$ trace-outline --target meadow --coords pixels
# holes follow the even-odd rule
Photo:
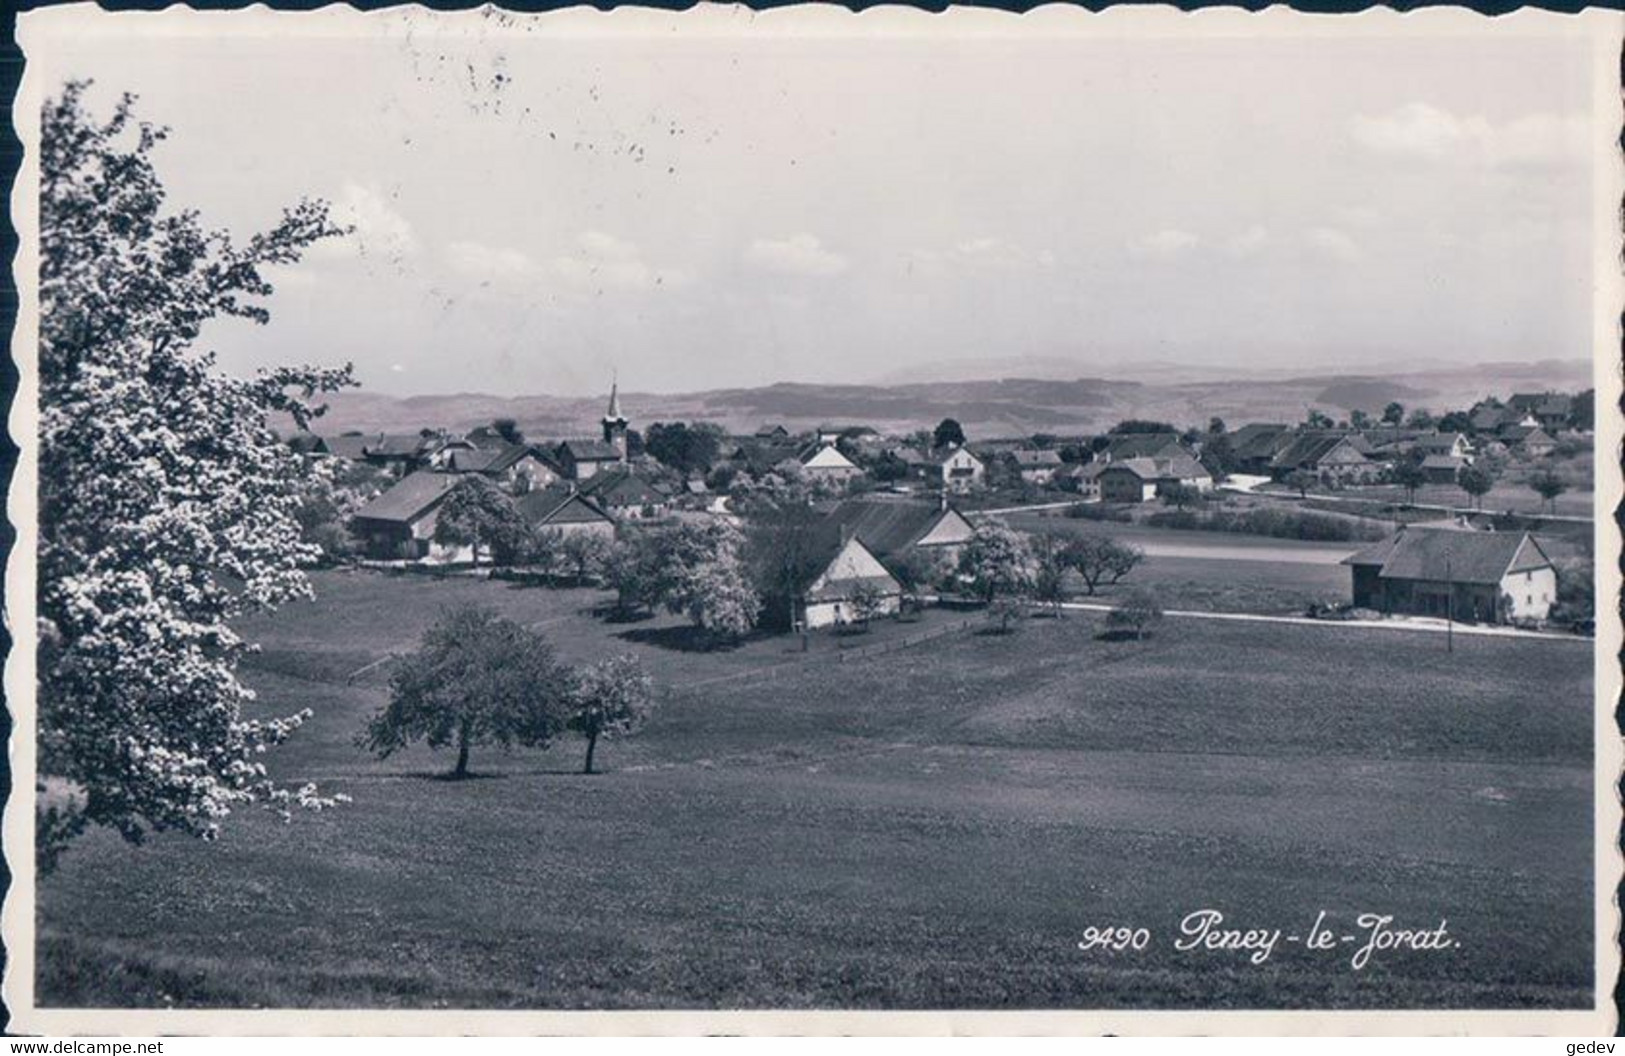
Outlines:
[[[37,995],[41,1006],[612,1008],[1582,1007],[1591,1001],[1591,668],[1588,642],[1459,637],[1451,653],[1431,634],[1168,619],[1146,642],[1106,640],[1094,615],[1026,620],[1008,636],[979,625],[879,657],[843,657],[842,650],[932,624],[889,624],[857,637],[757,638],[729,651],[699,652],[672,617],[616,626],[592,615],[600,594],[486,582],[338,572],[317,575],[318,599],[244,626],[265,648],[244,671],[267,715],[310,706],[316,717],[273,757],[277,774],[350,794],[352,804],[285,824],[259,811],[238,814],[215,844],[162,836],[133,848],[102,832],[85,839],[39,887]],[[381,762],[358,752],[351,738],[387,694],[387,663],[350,675],[414,640],[443,604],[482,600],[544,630],[566,660],[635,651],[658,681],[661,706],[641,736],[600,746],[601,775],[580,776],[581,743],[569,739],[542,753],[475,751],[473,780],[444,781],[451,760],[419,749]],[[1395,914],[1396,926],[1448,928],[1461,945],[1441,952],[1385,951],[1356,972],[1346,958],[1285,943],[1261,966],[1235,951],[1174,949],[1181,917],[1208,907],[1239,924],[1302,933],[1322,910],[1346,928],[1360,912]],[[1136,954],[1079,950],[1085,927],[1145,926],[1154,939]]]

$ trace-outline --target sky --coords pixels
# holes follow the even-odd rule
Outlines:
[[[174,202],[245,239],[302,196],[324,197],[354,233],[277,272],[269,327],[224,322],[204,334],[228,368],[353,361],[365,388],[400,395],[458,392],[577,395],[604,391],[612,377],[636,391],[681,391],[766,384],[926,379],[945,363],[1063,360],[1094,376],[1140,361],[1358,371],[1363,363],[1588,357],[1592,335],[1591,65],[1582,38],[1485,29],[1455,37],[1396,35],[1033,39],[840,33],[814,38],[676,33],[569,35],[416,25],[375,32],[354,18],[346,31],[302,36],[59,32],[24,38],[31,77],[94,77],[91,104],[105,111],[120,91],[137,93],[139,114],[171,129],[156,158]]]

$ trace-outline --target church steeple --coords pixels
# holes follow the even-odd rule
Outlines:
[[[605,442],[615,447],[622,462],[627,460],[627,440],[628,420],[621,411],[618,395],[618,379],[613,382],[607,410],[602,420],[603,434]]]

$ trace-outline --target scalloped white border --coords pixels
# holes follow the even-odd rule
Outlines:
[[[1597,10],[1563,16],[1529,9],[1494,18],[1463,10],[1425,9],[1401,15],[1383,7],[1354,15],[1304,15],[1280,5],[1256,14],[1230,8],[1186,13],[1170,7],[1115,7],[1098,14],[1054,3],[1023,14],[961,7],[939,14],[896,6],[856,13],[832,4],[811,4],[760,11],[707,2],[685,11],[575,8],[524,15],[493,7],[449,14],[411,5],[368,13],[337,4],[312,12],[277,12],[260,5],[237,11],[198,12],[176,4],[159,12],[106,12],[86,3],[20,14],[17,36],[28,63],[12,116],[25,152],[10,202],[20,248],[13,267],[21,305],[11,349],[21,377],[8,424],[21,453],[6,505],[18,541],[6,568],[7,624],[15,644],[5,664],[4,684],[15,722],[10,751],[14,789],[4,811],[3,846],[15,874],[0,920],[8,956],[2,989],[14,1033],[159,1035],[748,1034],[982,1035],[1145,1034],[1380,1034],[1611,1035],[1616,1031],[1611,989],[1620,965],[1617,889],[1625,864],[1617,844],[1622,808],[1615,790],[1625,752],[1612,712],[1620,694],[1622,633],[1617,604],[1599,604],[1596,662],[1596,1007],[1589,1011],[1381,1011],[681,1012],[459,1012],[351,1010],[69,1010],[34,1008],[34,912],[33,837],[36,530],[38,132],[44,88],[39,60],[56,34],[113,35],[132,42],[154,37],[275,35],[286,37],[441,34],[491,39],[540,33],[552,38],[720,36],[762,40],[898,36],[927,39],[1056,38],[1415,36],[1491,30],[1497,34],[1578,35],[1593,42],[1595,257],[1593,351],[1598,398],[1597,450],[1621,454],[1625,422],[1621,414],[1620,311],[1625,305],[1620,223],[1625,177],[1615,141],[1622,119],[1618,68],[1625,14]],[[1619,598],[1621,537],[1612,514],[1625,496],[1618,456],[1597,460],[1596,547],[1600,598]]]

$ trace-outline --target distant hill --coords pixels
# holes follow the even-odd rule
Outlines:
[[[1392,400],[1437,411],[1466,406],[1489,394],[1505,398],[1515,391],[1588,388],[1591,368],[1587,361],[1549,361],[1435,367],[1416,372],[1324,374],[1306,377],[1247,374],[1217,379],[1210,367],[1180,373],[1173,365],[1157,364],[1152,381],[1079,376],[1069,379],[1017,377],[872,385],[830,385],[797,383],[674,394],[622,393],[622,406],[636,429],[656,421],[709,420],[736,432],[751,432],[768,421],[796,430],[829,423],[866,425],[895,434],[933,426],[944,417],[956,417],[973,437],[1021,436],[1038,432],[1091,433],[1131,416],[1202,426],[1216,415],[1233,427],[1248,421],[1299,421],[1314,407],[1338,418],[1352,409],[1379,410]],[[362,390],[335,394],[317,431],[332,434],[349,430],[409,432],[428,426],[462,431],[501,417],[514,418],[528,435],[543,437],[592,435],[604,410],[604,398],[466,393],[398,398]]]

